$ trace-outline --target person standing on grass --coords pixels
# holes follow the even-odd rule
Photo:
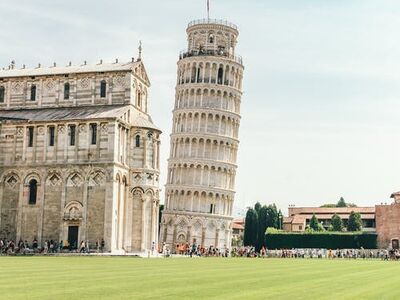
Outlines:
[[[82,239],[79,249],[79,252],[82,253],[85,251],[85,243]]]
[[[101,241],[101,252],[104,252],[105,242],[103,238]]]
[[[36,236],[33,241],[32,246],[33,250],[36,251],[38,247],[38,242],[36,238]]]

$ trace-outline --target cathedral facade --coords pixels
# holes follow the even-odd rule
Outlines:
[[[160,240],[174,247],[178,244],[187,243],[195,243],[204,247],[212,246],[221,249],[229,248],[231,243],[232,219],[237,154],[239,142],[238,138],[243,70],[242,59],[234,54],[239,32],[234,24],[219,20],[205,19],[191,22],[187,29],[188,48],[179,55],[175,105],[173,113],[173,125],[171,137],[171,151],[168,163],[168,174],[165,198],[165,208],[163,212],[160,234]]]
[[[8,69],[0,70],[0,237],[15,240],[27,240],[30,244],[35,238],[41,246],[46,240],[67,241],[71,247],[77,247],[81,241],[88,242],[91,248],[98,241],[104,240],[106,252],[121,253],[146,252],[158,243],[159,179],[159,163],[160,131],[153,123],[148,111],[148,96],[150,84],[142,60],[133,60],[129,63],[100,63],[96,65],[86,65],[61,67],[55,66],[17,69],[13,63]]]

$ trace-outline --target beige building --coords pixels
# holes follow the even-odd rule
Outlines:
[[[328,229],[330,225],[332,217],[336,214],[342,219],[346,226],[350,213],[353,211],[357,213],[360,213],[363,225],[363,231],[375,232],[375,207],[305,207],[298,207],[290,206],[288,210],[288,217],[283,217],[283,230],[288,231],[305,231],[308,226],[311,219],[314,214],[325,229]]]
[[[238,136],[242,87],[243,65],[240,57],[235,56],[235,49],[239,32],[236,26],[225,21],[205,19],[191,22],[186,29],[188,48],[179,55],[175,105],[173,113],[173,125],[171,137],[171,151],[168,163],[168,177],[166,186],[165,209],[163,213],[160,235],[160,240],[169,244],[194,243],[206,247],[212,246],[222,249],[231,246],[232,210],[235,193],[234,189],[235,183],[237,153],[239,141]]]
[[[148,111],[148,96],[150,84],[142,60],[138,60],[125,63],[100,63],[93,65],[40,67],[32,69],[19,69],[13,64],[7,69],[0,70],[0,238],[31,241],[36,238],[41,245],[47,240],[67,240],[75,247],[82,239],[94,246],[95,242],[104,239],[107,251],[118,253],[135,252],[144,252],[158,242],[159,174],[159,161],[160,131],[153,123]]]
[[[239,219],[234,219],[232,222],[232,245],[241,246],[243,245],[244,234],[245,222],[245,218],[241,218]]]

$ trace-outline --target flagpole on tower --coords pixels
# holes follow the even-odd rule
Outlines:
[[[207,18],[209,21],[210,17],[209,13],[210,9],[210,0],[207,0]]]

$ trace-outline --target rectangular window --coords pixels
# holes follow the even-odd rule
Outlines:
[[[49,129],[49,146],[54,146],[55,140],[55,128],[54,126],[50,126]]]
[[[35,205],[36,204],[37,196],[37,181],[34,179],[32,179],[29,183],[29,199],[28,203],[31,205]]]
[[[64,99],[67,100],[70,98],[70,84],[68,83],[67,82],[64,86]]]
[[[74,146],[75,144],[76,127],[75,125],[70,125],[69,127],[70,131],[69,129],[70,133],[70,146]]]
[[[31,88],[30,100],[33,101],[37,100],[36,99],[36,85],[32,85]]]
[[[2,86],[0,86],[0,103],[4,103],[5,97],[5,88]]]
[[[34,127],[28,127],[28,147],[33,147],[33,143],[34,131]]]
[[[91,144],[93,145],[97,144],[97,124],[92,123],[91,125],[90,123],[91,135]]]
[[[210,214],[214,213],[214,204],[211,204],[210,207],[210,211],[209,212]]]
[[[102,80],[100,84],[100,96],[101,98],[105,98],[106,96],[107,85],[105,80]]]

